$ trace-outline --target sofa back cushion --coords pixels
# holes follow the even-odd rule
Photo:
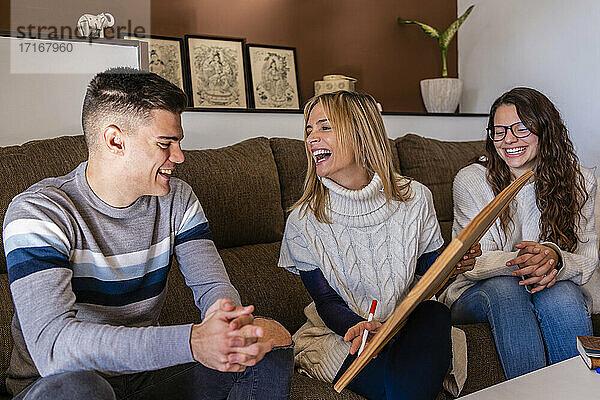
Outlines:
[[[0,197],[0,221],[4,220],[6,210],[11,200],[18,194],[42,179],[49,177],[65,175],[72,170],[80,163],[87,159],[87,150],[83,136],[64,136],[51,139],[33,141],[17,146],[0,147]],[[6,265],[3,244],[0,244],[0,273],[6,273]]]
[[[304,144],[303,140],[284,138],[271,138],[270,143],[274,158],[276,163],[281,190],[281,201],[286,219],[289,214],[289,208],[301,197],[303,190],[303,185],[307,170],[307,161]]]
[[[458,171],[485,153],[485,141],[455,142],[449,142],[426,138],[412,134],[408,134],[395,140],[400,162],[401,170],[403,175],[410,177],[427,186],[433,194],[434,204],[445,242],[448,243],[451,239],[451,230],[453,218],[453,208],[452,185],[454,177]]]
[[[211,150],[199,150],[185,151],[186,161],[176,168],[176,175],[189,183],[194,190],[206,212],[218,248],[265,242],[273,242],[281,240],[284,225],[277,169],[268,138],[254,138],[227,147]],[[0,220],[4,218],[7,207],[13,197],[41,179],[67,174],[87,158],[87,149],[82,135],[32,141],[19,146],[0,147]],[[0,253],[0,272],[7,272],[3,247]]]
[[[283,233],[284,221],[278,173],[269,140],[263,137],[246,140],[231,146],[215,149],[184,151],[186,161],[175,168],[175,175],[190,184],[203,207],[209,222],[215,243],[218,249],[245,245],[280,241]]]

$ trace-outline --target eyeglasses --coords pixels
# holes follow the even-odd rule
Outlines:
[[[487,133],[488,137],[494,141],[502,141],[505,137],[509,129],[516,138],[524,138],[528,136],[532,133],[523,122],[517,122],[508,126],[499,126],[501,125],[486,128]]]

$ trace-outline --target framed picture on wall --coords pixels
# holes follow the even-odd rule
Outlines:
[[[186,88],[187,84],[186,82],[184,50],[183,41],[181,38],[168,37],[155,35],[148,35],[124,33],[121,38],[131,40],[139,40],[148,44],[148,58],[149,70],[168,80],[183,90],[187,92]]]
[[[191,95],[194,107],[209,108],[248,108],[247,85],[244,48],[245,40],[240,38],[224,38],[203,36],[185,35],[187,59],[189,66]]]
[[[256,109],[289,109],[298,110],[300,106],[298,75],[296,65],[296,55],[295,48],[289,47],[247,44],[250,70],[252,98]]]

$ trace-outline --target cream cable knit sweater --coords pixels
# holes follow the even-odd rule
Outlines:
[[[540,242],[539,218],[541,213],[536,204],[534,183],[528,183],[517,195],[512,204],[513,222],[507,235],[502,230],[498,219],[480,241],[483,254],[477,258],[474,269],[458,276],[440,297],[441,301],[450,306],[476,281],[500,275],[509,275],[516,267],[507,267],[505,262],[517,256],[515,245],[524,240]],[[561,250],[553,243],[545,242],[560,252],[563,264],[556,280],[570,280],[579,285],[583,285],[590,280],[598,265],[598,237],[595,229],[594,206],[597,186],[595,177],[590,170],[582,168],[589,197],[582,210],[584,218],[579,229],[580,241],[574,253]],[[455,178],[453,187],[454,211],[453,236],[457,235],[475,216],[487,204],[495,197],[486,179],[486,168],[479,164],[472,164],[459,171]],[[593,281],[582,288],[590,313],[595,308],[596,313],[600,307],[600,297],[597,274]]]
[[[405,202],[387,202],[382,192],[383,184],[376,174],[369,185],[360,190],[347,190],[325,177],[322,181],[329,191],[332,224],[319,223],[310,211],[302,217],[297,207],[288,218],[282,243],[279,265],[295,273],[301,270],[313,270],[319,267],[329,283],[355,313],[366,319],[371,301],[376,298],[379,302],[374,319],[384,322],[389,317],[407,293],[413,280],[417,258],[424,253],[439,249],[443,244],[430,191],[416,180],[411,183],[412,198]],[[349,345],[341,337],[327,328],[316,312],[315,306],[312,302],[305,310],[308,320],[294,336],[296,363],[300,369],[321,380],[331,382],[348,353]]]

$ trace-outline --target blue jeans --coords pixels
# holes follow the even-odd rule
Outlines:
[[[452,323],[456,325],[483,322],[489,322],[500,359],[507,380],[577,355],[576,335],[592,335],[591,320],[581,291],[577,285],[570,281],[559,281],[553,286],[533,294],[526,291],[525,287],[518,284],[520,278],[509,276],[498,276],[478,282],[464,292],[451,308]]]
[[[433,301],[425,301],[417,306],[408,319],[406,324],[382,350],[375,359],[371,360],[365,367],[348,385],[349,389],[371,400],[412,399],[435,399],[442,388],[444,378],[448,371],[452,355],[450,333],[451,326],[449,309],[441,303]],[[355,359],[357,355],[348,355],[334,379],[337,381]]]
[[[293,371],[293,346],[273,348],[256,366],[246,368],[245,372],[233,373],[225,373],[210,369],[199,363],[184,364],[158,370],[105,378],[96,372],[88,371],[69,372],[41,378],[15,397],[14,400],[58,400],[62,399],[77,400],[104,400],[127,399],[136,400],[195,399],[274,399],[289,399],[291,382]]]

